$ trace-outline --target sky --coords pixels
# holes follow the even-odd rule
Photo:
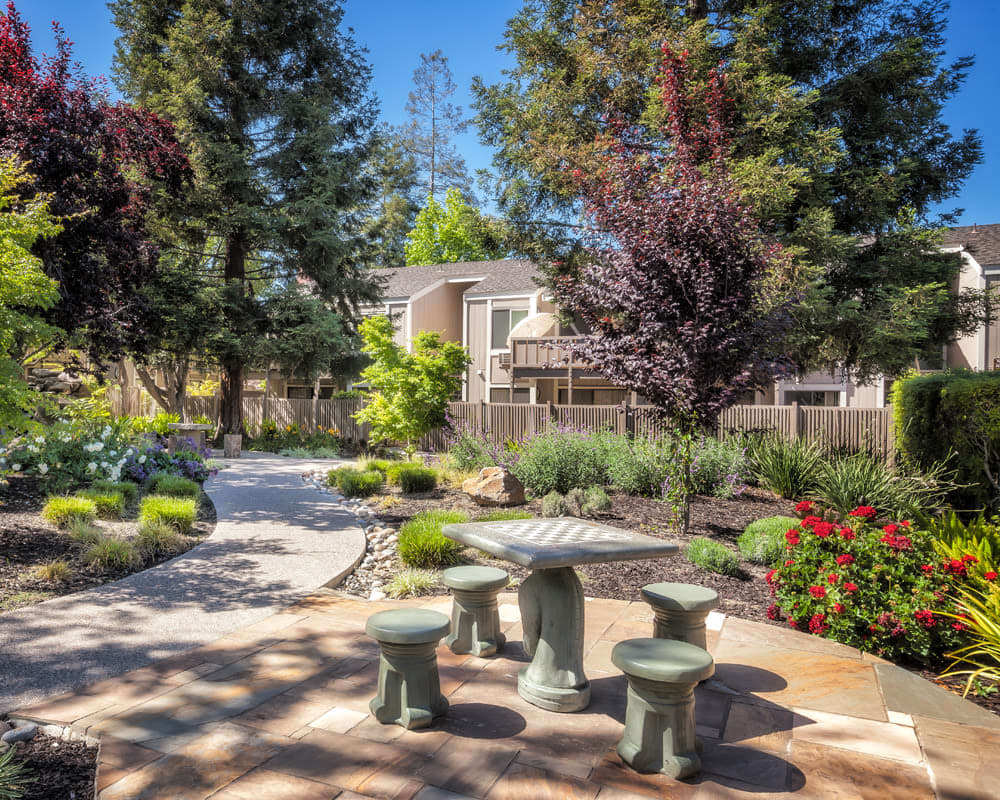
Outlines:
[[[373,90],[380,99],[383,121],[400,125],[406,118],[404,107],[420,54],[440,49],[448,58],[458,90],[452,101],[468,109],[472,78],[477,75],[489,83],[500,79],[502,70],[513,62],[510,54],[498,51],[507,21],[522,5],[521,0],[491,0],[479,3],[457,0],[345,0],[345,23],[353,28],[356,40],[367,48],[373,71]],[[1000,0],[953,0],[947,35],[947,55],[951,58],[971,54],[978,60],[967,82],[945,108],[945,122],[955,131],[976,127],[984,139],[985,158],[957,196],[945,202],[940,210],[965,209],[959,220],[963,224],[1000,223],[1000,92],[996,76],[1000,75]],[[32,28],[36,53],[52,51],[51,21],[58,20],[74,44],[75,55],[89,75],[110,75],[116,32],[105,3],[100,0],[17,0],[17,7]],[[490,166],[491,151],[480,144],[474,128],[454,140],[471,172]]]

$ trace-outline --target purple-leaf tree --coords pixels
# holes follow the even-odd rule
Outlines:
[[[781,275],[784,256],[780,245],[767,235],[742,197],[726,166],[729,143],[724,73],[714,70],[706,88],[699,91],[687,77],[686,56],[663,46],[663,63],[658,82],[667,116],[663,137],[665,146],[657,151],[642,130],[613,124],[603,142],[607,160],[596,174],[575,173],[588,225],[587,262],[576,274],[556,279],[553,289],[558,306],[582,319],[592,331],[570,347],[574,354],[611,382],[642,394],[673,426],[680,441],[663,495],[673,503],[681,528],[686,530],[692,482],[692,438],[718,419],[720,412],[750,390],[760,388],[782,368],[782,334],[788,319],[775,275]]]
[[[574,355],[587,361],[609,381],[638,392],[677,425],[687,428],[706,427],[747,391],[760,388],[782,368],[781,337],[787,318],[783,303],[772,288],[784,257],[780,245],[766,234],[732,181],[725,162],[728,147],[725,74],[715,70],[700,99],[688,80],[685,56],[666,47],[658,83],[668,115],[664,135],[667,147],[655,152],[640,130],[614,124],[604,141],[607,156],[604,168],[590,176],[574,171],[588,224],[588,262],[573,276],[557,279],[553,289],[559,307],[582,318],[593,332],[573,344]]]

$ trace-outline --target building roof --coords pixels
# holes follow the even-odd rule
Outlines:
[[[466,278],[477,281],[464,293],[469,296],[480,295],[503,294],[522,292],[533,292],[538,286],[534,279],[538,274],[535,264],[526,260],[498,260],[492,261],[465,262],[381,269],[374,270],[376,276],[384,281],[383,295],[387,300],[410,297],[443,279],[459,279]]]
[[[988,224],[986,225],[960,226],[947,228],[944,237],[944,244],[951,247],[960,246],[964,247],[981,266],[1000,266],[1000,224]]]

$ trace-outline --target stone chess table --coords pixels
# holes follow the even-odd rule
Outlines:
[[[590,703],[590,686],[583,669],[584,596],[581,584],[573,566],[586,564],[659,558],[676,554],[678,544],[576,518],[558,518],[451,524],[444,527],[443,534],[449,538],[532,570],[531,575],[521,584],[518,594],[523,631],[523,649],[533,661],[519,673],[518,691],[525,700],[547,710],[569,712],[581,710]]]

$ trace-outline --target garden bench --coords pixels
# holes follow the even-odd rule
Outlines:
[[[690,777],[701,769],[700,746],[695,734],[695,710],[694,687],[714,674],[714,660],[706,650],[686,642],[654,638],[640,638],[621,641],[612,649],[612,662],[625,673],[628,684],[625,729],[616,749],[622,759],[636,770],[644,773],[659,772],[675,779]]]
[[[379,642],[380,650],[377,696],[371,700],[369,707],[376,719],[383,724],[395,723],[407,729],[416,729],[430,726],[435,718],[444,715],[448,708],[448,701],[442,696],[437,665],[436,648],[441,638],[450,632],[450,619],[442,613],[425,609],[395,609],[376,613],[367,620],[366,633]]]
[[[451,632],[445,641],[452,652],[458,654],[471,654],[482,657],[494,655],[503,648],[505,637],[501,631],[497,601],[497,594],[509,584],[509,574],[502,569],[485,566],[461,566],[444,570],[443,582],[451,591],[453,598]]]
[[[189,438],[193,440],[198,448],[205,448],[205,443],[206,431],[214,430],[215,426],[210,424],[184,423],[167,423],[167,429],[175,433],[168,437],[168,451],[171,455],[175,453],[183,439]]]
[[[707,649],[707,641],[705,620],[710,612],[719,606],[719,597],[717,592],[706,587],[690,584],[664,582],[644,586],[641,590],[642,597],[652,607],[654,614],[654,630],[653,634],[654,638],[684,641],[703,649]]]

